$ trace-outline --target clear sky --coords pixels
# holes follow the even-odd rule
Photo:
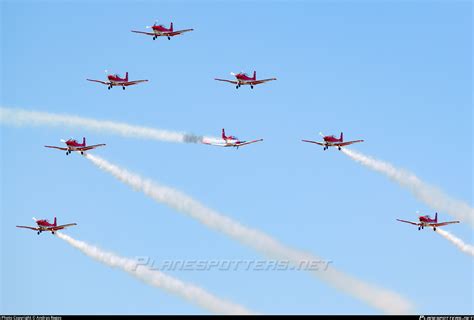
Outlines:
[[[366,139],[352,148],[412,171],[427,182],[437,185],[454,197],[473,204],[472,59],[472,3],[468,1],[236,1],[230,2],[176,1],[1,1],[1,106],[68,114],[206,135],[219,135],[222,128],[243,139],[264,138],[264,142],[236,150],[201,145],[162,143],[76,129],[1,126],[1,313],[112,314],[182,314],[207,313],[186,301],[140,282],[121,271],[111,269],[89,258],[53,236],[16,229],[15,225],[34,224],[30,217],[58,219],[60,223],[78,222],[78,226],[67,231],[71,236],[127,257],[145,256],[160,259],[261,259],[257,253],[134,191],[76,154],[66,157],[62,152],[42,148],[70,137],[87,137],[89,143],[107,143],[106,147],[93,153],[149,178],[177,188],[238,221],[264,231],[287,244],[323,256],[344,272],[397,292],[413,302],[420,313],[473,313],[473,261],[437,234],[396,222],[395,218],[416,219],[416,211],[434,215],[424,204],[383,176],[357,164],[342,153],[303,143],[299,139],[317,139],[319,130],[329,135],[344,131],[346,139]],[[302,272],[218,271],[177,271],[170,274],[201,286],[218,295],[261,313],[340,314],[379,312]],[[230,78],[229,72],[241,70],[279,79],[252,89],[214,81],[215,77]],[[193,32],[168,40],[131,33],[157,21],[166,25],[172,20],[176,29],[195,28]],[[150,82],[123,90],[89,82],[85,78],[104,79],[104,69]],[[445,228],[469,243],[474,243],[471,227],[461,224]],[[440,219],[453,218],[440,211]]]

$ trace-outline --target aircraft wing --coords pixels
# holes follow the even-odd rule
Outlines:
[[[96,82],[106,85],[110,85],[110,82],[107,82],[99,80],[90,79],[86,79],[87,81]]]
[[[419,223],[408,221],[399,219],[395,219],[398,221],[411,224],[414,225],[419,225]]]
[[[351,141],[340,143],[333,144],[336,146],[341,146],[339,147],[350,145],[356,143],[364,142],[364,140],[354,140],[356,141]]]
[[[105,144],[96,144],[98,145],[85,146],[87,147],[76,148],[76,150],[83,151],[91,150],[96,148],[99,147],[107,145]]]
[[[48,148],[53,148],[65,151],[69,149],[68,148],[53,146],[44,146]]]
[[[120,83],[120,85],[124,86],[128,86],[135,85],[139,83],[146,82],[148,82],[148,80],[134,80],[136,81],[131,81]]]
[[[460,223],[460,221],[447,221],[449,222],[434,223],[429,225],[435,227],[443,226],[451,224]]]
[[[301,140],[304,142],[312,143],[317,144],[323,146],[326,144],[320,142],[308,140]]]
[[[270,79],[265,79],[253,81],[249,82],[253,85],[256,85],[271,81],[278,80],[275,78],[268,78]]]
[[[26,226],[17,226],[15,227],[22,228],[31,229],[32,230],[37,231],[40,229],[38,228]]]
[[[77,225],[77,223],[70,223],[72,224],[68,224],[52,227],[51,227],[47,229],[53,231],[60,230],[73,226]]]
[[[171,32],[168,32],[164,34],[167,36],[174,36],[179,35],[186,32],[192,31],[195,29],[185,29],[183,30],[179,30]]]
[[[156,34],[151,32],[147,32],[139,31],[131,30],[131,32],[142,34],[153,36],[157,36]]]
[[[215,80],[219,81],[228,82],[234,84],[239,84],[237,83],[239,82],[230,80],[222,79],[215,78]]]
[[[234,145],[237,147],[238,147],[254,143],[263,141],[263,139],[259,139],[257,140],[247,141],[237,144]]]

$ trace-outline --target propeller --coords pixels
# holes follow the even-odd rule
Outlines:
[[[324,134],[321,132],[319,132],[319,135],[322,137],[324,137]]]
[[[60,139],[60,143],[61,142],[65,143],[67,141],[63,139]]]
[[[31,218],[36,222],[38,220],[34,217]]]
[[[237,75],[233,72],[230,72],[230,75],[235,76]]]
[[[155,21],[153,26],[146,26],[147,29],[151,28],[157,25],[157,23],[159,22]]]
[[[417,217],[423,216],[422,215],[422,213],[418,210],[417,209],[415,213]]]

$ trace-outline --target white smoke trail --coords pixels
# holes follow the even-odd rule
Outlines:
[[[200,143],[204,137],[186,133],[170,131],[139,126],[135,126],[120,122],[104,121],[70,115],[64,115],[51,113],[8,108],[0,107],[0,123],[9,124],[19,126],[57,126],[74,127],[120,135],[125,137],[149,139],[168,142],[183,143]]]
[[[143,193],[158,202],[164,204],[197,220],[209,228],[219,231],[258,251],[267,257],[290,261],[296,266],[313,261],[323,260],[311,254],[288,247],[262,232],[245,226],[205,206],[184,193],[169,187],[161,185],[149,180],[144,179],[138,175],[121,168],[89,153],[86,157],[97,166],[133,188]],[[330,266],[326,271],[312,271],[312,273],[332,286],[386,313],[395,314],[414,313],[412,304],[396,293],[380,288],[350,276]]]
[[[464,243],[463,241],[447,231],[437,228],[437,233],[441,235],[456,246],[457,247],[463,252],[474,257],[474,246]]]
[[[351,158],[369,168],[384,174],[410,191],[419,199],[435,210],[445,212],[460,220],[474,226],[474,209],[464,202],[450,197],[437,187],[428,184],[419,179],[417,176],[405,170],[397,168],[387,162],[381,161],[352,150],[342,149],[343,152]]]
[[[95,246],[90,245],[85,242],[76,240],[69,236],[58,232],[57,236],[90,257],[111,267],[119,268],[126,272],[150,285],[164,290],[177,295],[214,313],[223,314],[251,314],[253,313],[243,307],[221,299],[209,293],[203,289],[194,285],[187,283],[156,270],[152,270],[142,265],[137,267],[137,261],[119,256],[113,253],[105,251]]]

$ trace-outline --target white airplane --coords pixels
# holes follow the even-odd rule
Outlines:
[[[419,222],[415,222],[399,219],[395,219],[398,221],[418,226],[418,230],[424,229],[424,227],[432,227],[435,232],[437,227],[444,226],[450,224],[460,223],[460,221],[456,221],[438,222],[438,216],[436,211],[434,219],[429,216],[430,215],[419,216],[418,218]]]
[[[171,21],[170,28],[167,28],[162,25],[158,25],[156,21],[153,26],[149,26],[145,27],[148,29],[152,29],[152,32],[145,32],[141,31],[131,30],[132,32],[152,36],[154,41],[157,37],[164,36],[165,36],[170,40],[172,36],[173,37],[182,34],[186,32],[192,31],[195,29],[174,30],[173,28],[173,24]]]
[[[231,80],[215,78],[215,80],[219,81],[226,82],[236,85],[236,89],[237,89],[242,85],[250,85],[251,89],[256,85],[264,83],[271,81],[278,80],[275,78],[264,79],[258,80],[256,78],[256,72],[255,70],[252,77],[249,75],[243,72],[236,74],[232,72],[230,74],[236,78],[236,80]]]
[[[222,129],[222,140],[215,141],[211,140],[203,140],[202,143],[205,144],[216,146],[225,147],[235,147],[238,149],[239,147],[258,142],[263,141],[263,139],[259,139],[250,141],[243,141],[234,136],[226,136],[225,131],[225,129]]]
[[[92,79],[85,79],[88,81],[95,82],[103,84],[108,86],[109,91],[112,87],[117,86],[121,86],[125,91],[125,87],[135,85],[144,82],[148,82],[148,80],[139,80],[129,81],[128,75],[128,71],[123,79],[119,74],[107,74],[107,70],[105,70],[105,72],[107,76],[108,81],[104,81]]]

